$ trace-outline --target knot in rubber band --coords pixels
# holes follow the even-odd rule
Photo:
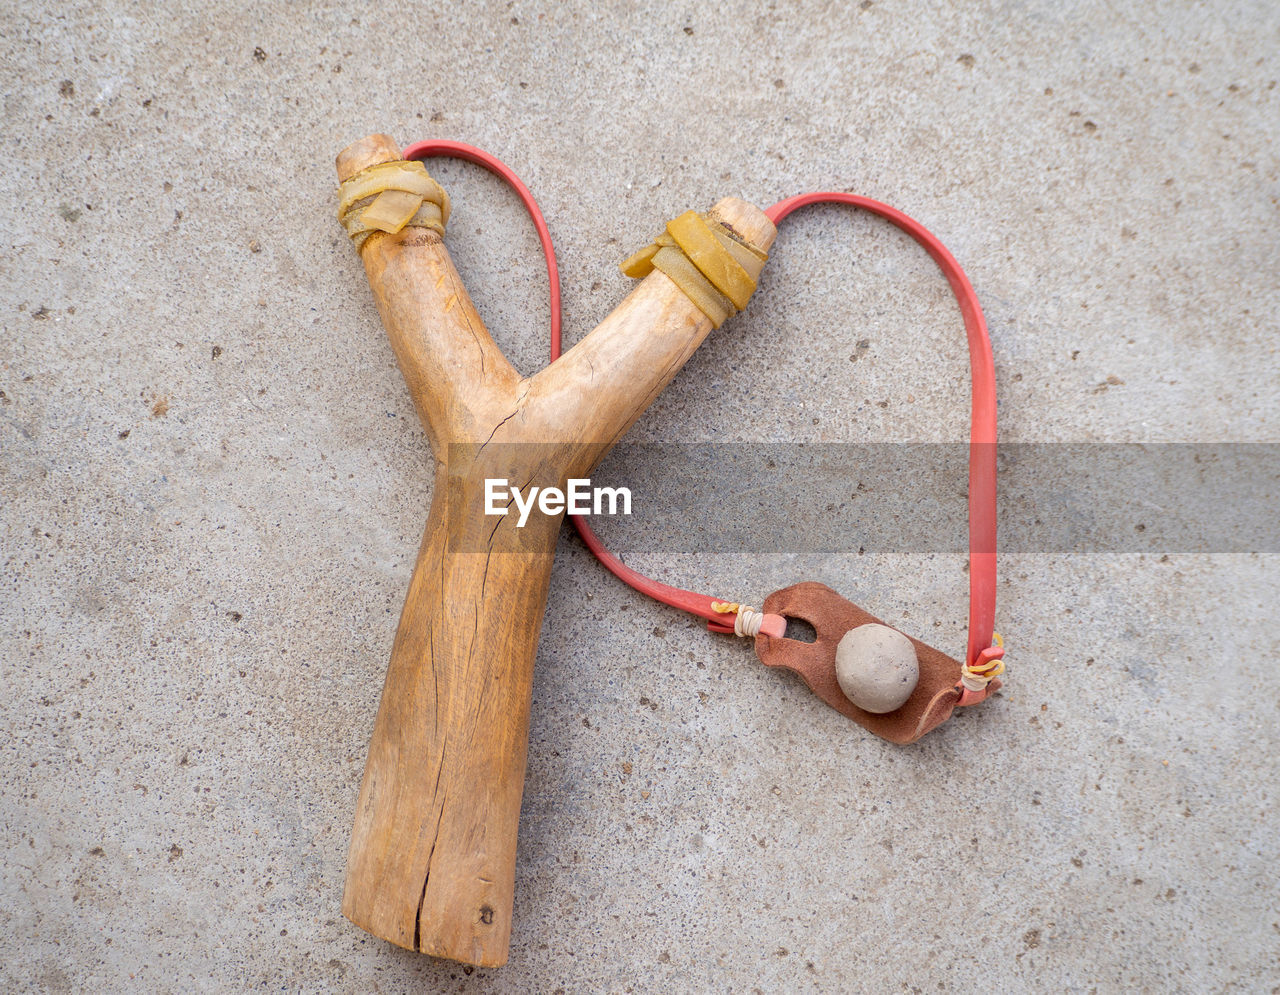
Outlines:
[[[712,610],[719,614],[735,613],[734,634],[740,637],[749,638],[755,638],[760,632],[765,614],[750,607],[736,603],[713,602],[711,606]]]
[[[695,211],[688,211],[667,223],[665,231],[648,246],[626,259],[619,267],[625,276],[642,279],[656,268],[667,275],[712,322],[718,329],[728,317],[745,307],[755,289],[767,254],[746,242],[729,227]]]
[[[992,680],[1005,672],[1003,639],[998,633],[992,633],[993,645],[983,650],[972,664],[965,664],[962,668],[961,683],[967,691],[977,694],[985,691]]]
[[[400,160],[373,165],[350,177],[340,185],[338,218],[358,251],[374,232],[395,234],[407,227],[424,227],[443,235],[450,213],[450,203],[447,193],[427,172],[421,162]]]

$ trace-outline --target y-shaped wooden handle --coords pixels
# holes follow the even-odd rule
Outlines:
[[[483,516],[485,477],[563,487],[568,477],[585,477],[679,370],[711,329],[711,323],[661,271],[652,272],[600,325],[560,359],[529,379],[520,377],[491,339],[454,268],[441,236],[424,228],[370,236],[360,251],[381,317],[434,452],[436,465],[434,498],[397,633],[366,764],[349,854],[343,913],[357,925],[397,945],[482,966],[505,964],[511,928],[517,832],[526,761],[532,672],[560,518],[534,514],[516,539],[515,516]],[[711,213],[750,243],[767,251],[777,232],[763,212],[738,199],[725,199]],[[347,148],[336,159],[340,181],[378,163],[400,159],[398,148],[388,136],[373,135]]]

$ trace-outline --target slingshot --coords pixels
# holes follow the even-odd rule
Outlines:
[[[971,606],[969,644],[964,665],[914,639],[919,679],[904,704],[886,715],[860,709],[841,692],[834,661],[840,641],[853,629],[879,622],[822,585],[797,585],[768,596],[763,611],[659,584],[631,570],[607,551],[581,517],[573,519],[586,543],[615,575],[657,599],[704,617],[711,631],[753,637],[762,662],[796,671],[823,700],[874,732],[896,742],[910,742],[946,719],[956,705],[976,703],[998,687],[1001,648],[990,645],[995,585],[995,396],[991,354],[980,309],[964,273],[935,238],[894,209],[845,194],[817,194],[782,202],[765,212],[735,198],[720,200],[706,215],[686,212],[624,266],[640,285],[593,331],[561,357],[559,283],[549,233],[529,192],[507,167],[486,154],[458,143],[419,143],[401,154],[389,137],[374,134],[339,153],[340,219],[359,251],[387,333],[435,456],[435,494],[397,632],[357,805],[343,903],[343,914],[368,931],[409,949],[489,967],[505,963],[511,927],[517,825],[525,772],[532,669],[549,580],[559,515],[535,516],[528,525],[544,543],[501,544],[510,516],[493,521],[480,513],[485,478],[503,477],[551,487],[587,475],[678,371],[710,331],[747,303],[776,234],[774,223],[805,203],[835,199],[876,211],[912,234],[941,265],[959,299],[969,334],[974,383],[974,440],[971,449]],[[492,341],[453,266],[442,238],[451,211],[448,197],[416,159],[440,154],[459,156],[491,169],[516,189],[536,225],[547,262],[551,291],[551,364],[531,378],[521,378]],[[784,638],[786,617],[805,618],[818,633],[812,645]]]

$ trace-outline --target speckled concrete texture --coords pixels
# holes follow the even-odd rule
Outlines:
[[[546,4],[6,3],[0,16],[5,161],[0,219],[0,828],[0,978],[6,991],[696,992],[1003,991],[1270,991],[1280,984],[1278,562],[1263,555],[1020,555],[1004,560],[997,623],[1011,647],[1007,691],[907,749],[876,741],[750,653],[612,582],[575,538],[562,537],[538,658],[510,965],[475,972],[393,948],[347,924],[338,911],[351,816],[392,635],[430,496],[429,455],[356,258],[335,222],[334,154],[368,132],[466,140],[512,163],[539,197],[562,255],[568,342],[587,332],[628,290],[615,264],[676,213],[733,193],[763,204],[812,188],[850,189],[896,204],[938,231],[968,270],[991,319],[1005,440],[1278,441],[1280,11],[1273,2],[1175,3]],[[632,432],[635,440],[955,440],[966,435],[966,346],[944,282],[913,243],[879,221],[820,208],[787,222],[755,302],[711,339]],[[752,600],[800,579],[817,579],[952,653],[962,648],[966,583],[962,556],[913,554],[819,556],[638,552],[629,561],[670,581]],[[543,365],[548,304],[534,237],[512,195],[473,166],[432,167],[455,199],[448,246],[496,339],[524,373]]]

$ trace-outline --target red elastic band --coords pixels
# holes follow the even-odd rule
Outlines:
[[[884,218],[907,233],[925,249],[944,274],[959,304],[969,343],[972,385],[969,486],[970,608],[966,661],[972,665],[992,643],[996,590],[996,399],[993,355],[982,310],[973,287],[957,261],[937,238],[912,218],[881,202],[847,193],[821,192],[787,198],[764,212],[776,224],[801,207],[817,203],[841,203],[861,208]],[[514,172],[499,159],[475,147],[450,141],[424,141],[410,146],[403,152],[406,160],[448,155],[475,163],[498,175],[515,190],[534,223],[546,260],[550,288],[551,362],[561,355],[561,307],[558,271],[550,233],[533,196]],[[733,616],[714,610],[722,600],[663,584],[628,567],[605,547],[583,516],[572,516],[573,523],[586,545],[610,572],[637,590],[661,602],[707,619],[711,632],[733,633]]]
[[[986,323],[977,295],[962,268],[940,240],[911,217],[883,203],[848,193],[822,192],[787,198],[764,212],[776,224],[801,207],[826,202],[847,204],[881,216],[911,236],[932,258],[945,276],[960,308],[968,340],[971,372],[971,425],[969,483],[970,608],[966,662],[973,665],[992,642],[996,595],[996,461],[997,409],[994,361]]]

